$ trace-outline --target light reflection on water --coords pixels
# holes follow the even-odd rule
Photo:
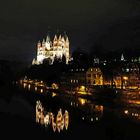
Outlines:
[[[25,83],[24,83],[23,86],[25,89],[27,84]]]
[[[100,120],[101,120],[101,119],[103,115],[104,107],[101,105],[97,105],[89,100],[79,97],[77,98],[72,98],[74,97],[70,98],[70,96],[68,99],[66,98],[63,99],[63,101],[69,104],[69,105],[77,110],[78,110],[79,118],[84,121],[92,122],[96,122]]]
[[[67,96],[61,96],[59,99],[63,101],[64,103],[69,104],[69,105],[71,108],[75,108],[80,113],[78,113],[81,120],[86,121],[95,122],[100,121],[105,111],[105,109],[103,105],[98,105],[92,101],[83,98],[77,97],[79,98],[76,98],[72,96],[71,97]],[[128,95],[123,94],[122,99],[123,100],[125,101],[123,105],[123,107],[120,107],[116,109],[110,110],[114,112],[115,112],[116,116],[120,118],[124,118],[130,120],[135,121],[139,123],[140,123],[140,119],[139,100],[128,100],[129,97],[133,95],[130,92]],[[41,87],[42,88],[36,86],[25,83],[22,83],[22,87],[25,89],[29,90],[33,90],[38,93],[45,93],[45,90]],[[53,92],[51,93],[47,93],[46,96],[47,98],[47,94],[50,94],[52,98],[56,98],[58,94]],[[135,95],[134,94],[133,96],[134,99]],[[55,122],[54,125],[55,127]]]
[[[135,121],[140,123],[140,109],[139,108],[127,107],[129,108],[125,108],[116,110],[116,114],[120,117],[126,119]]]
[[[41,93],[43,93],[43,89],[41,87],[40,92]]]
[[[29,83],[28,88],[29,91],[31,87],[31,86]]]
[[[64,114],[62,114],[62,109],[60,108],[56,116],[55,117],[54,113],[50,112],[44,113],[46,112],[40,101],[37,101],[36,104],[36,123],[41,123],[39,124],[46,126],[44,127],[49,127],[47,126],[51,125],[54,132],[56,132],[57,129],[59,133],[61,131],[65,128],[67,131],[69,124],[69,114],[67,110],[64,111]]]
[[[35,91],[37,91],[37,87],[35,85]]]

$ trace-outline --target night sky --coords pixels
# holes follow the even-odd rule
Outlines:
[[[71,45],[71,50],[73,50],[80,47],[85,50],[96,50],[100,47],[102,51],[109,51],[116,50],[119,48],[138,48],[140,45],[140,0],[5,0],[0,2],[0,59],[23,60],[32,60],[35,56],[36,43],[44,37],[45,39],[48,30],[52,33],[66,31],[70,41]]]

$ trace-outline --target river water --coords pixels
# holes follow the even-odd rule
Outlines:
[[[139,134],[140,126],[140,110],[139,105],[127,103],[123,104],[123,106],[119,106],[111,102],[107,101],[101,102],[88,100],[80,97],[76,97],[69,95],[62,95],[55,93],[51,93],[47,91],[42,88],[38,88],[34,86],[27,84],[20,84],[22,85],[17,85],[9,91],[9,97],[4,98],[0,100],[0,108],[1,112],[4,112],[16,115],[17,116],[27,118],[27,120],[32,120],[35,125],[37,131],[39,134],[39,129],[43,131],[42,135],[46,136],[49,139],[88,139],[92,138],[95,139],[121,139],[119,140],[128,139],[140,139],[140,132]],[[37,100],[42,104],[44,116],[51,112],[54,117],[54,122],[56,122],[57,114],[61,109],[62,116],[67,110],[69,119],[68,128],[66,129],[65,127],[59,131],[57,129],[54,131],[51,123],[46,126],[43,124],[36,122],[36,110],[35,110]]]

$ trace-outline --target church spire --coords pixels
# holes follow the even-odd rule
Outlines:
[[[59,36],[59,40],[61,40],[61,33]]]
[[[46,40],[46,42],[50,42],[50,37],[51,36],[47,35]]]
[[[40,39],[37,44],[37,47],[41,47],[41,44]]]
[[[43,49],[45,46],[45,39],[43,39],[42,44]]]
[[[69,43],[69,39],[67,35],[66,40],[66,42]]]
[[[42,43],[45,43],[45,40],[44,37]]]
[[[123,53],[121,55],[121,61],[125,61]]]
[[[54,40],[55,41],[57,41],[57,35],[55,33]]]

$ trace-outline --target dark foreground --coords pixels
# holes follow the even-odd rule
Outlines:
[[[4,139],[9,138],[17,138],[15,139],[27,138],[27,139],[31,137],[33,138],[37,138],[38,137],[43,138],[43,137],[47,139],[53,140],[53,139],[57,140],[66,139],[89,139],[102,140],[100,139],[109,140],[139,140],[140,136],[139,132],[140,128],[140,126],[138,125],[131,124],[126,122],[120,122],[122,121],[117,122],[116,120],[112,120],[105,122],[101,122],[92,126],[88,126],[87,124],[75,125],[67,131],[59,133],[49,132],[46,129],[39,126],[35,124],[32,120],[26,119],[20,117],[14,116],[10,116],[9,114],[1,113],[0,112],[0,117],[1,123],[0,127],[1,133],[1,137],[2,135]],[[108,124],[109,122],[109,126]]]
[[[70,123],[69,127],[67,131],[65,130],[59,133],[60,132],[53,132],[50,128],[46,128],[40,125],[35,123],[35,100],[33,103],[33,99],[38,98],[31,95],[25,96],[22,94],[18,94],[17,90],[13,89],[9,89],[3,90],[1,87],[1,91],[5,92],[9,96],[5,96],[5,94],[2,94],[2,97],[0,101],[0,125],[1,135],[4,139],[8,138],[12,139],[35,138],[44,139],[57,140],[70,139],[68,140],[77,139],[85,139],[106,140],[139,140],[140,138],[140,132],[139,134],[140,127],[140,123],[134,122],[124,118],[118,117],[116,117],[115,113],[111,111],[106,107],[105,106],[104,114],[100,120],[100,121],[91,123],[93,122],[84,121],[81,119],[79,119],[79,115],[76,110],[64,104],[64,108],[67,108],[70,114]],[[57,102],[57,104],[59,107],[64,103],[61,103]],[[42,98],[43,102],[45,103],[44,97],[40,97],[39,96],[40,100]],[[56,103],[55,101],[53,106],[56,106]],[[52,107],[52,105],[49,106]]]

